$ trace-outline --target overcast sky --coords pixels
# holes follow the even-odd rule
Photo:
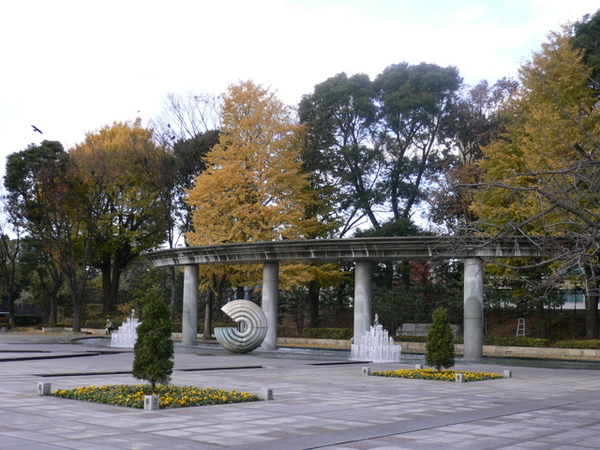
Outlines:
[[[5,157],[43,139],[60,140],[67,148],[84,140],[85,133],[117,121],[133,120],[139,115],[145,124],[159,113],[167,94],[189,92],[219,94],[230,84],[249,79],[275,89],[284,102],[296,105],[303,94],[311,93],[315,85],[340,72],[365,73],[373,78],[389,65],[405,61],[411,64],[423,62],[456,66],[467,83],[474,84],[485,78],[492,83],[504,76],[514,75],[519,65],[537,51],[549,32],[598,9],[598,0],[213,0],[102,0],[4,0],[0,5],[0,174],[4,173]],[[44,134],[35,133],[31,125],[37,126]]]

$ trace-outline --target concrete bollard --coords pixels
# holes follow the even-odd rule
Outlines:
[[[45,395],[50,395],[51,393],[51,383],[49,382],[38,382],[38,395],[42,396]]]
[[[512,373],[511,370],[504,370],[503,375],[506,378],[510,378],[512,377]]]
[[[415,370],[423,370],[424,366],[423,364],[415,364]]]
[[[274,400],[273,393],[273,389],[271,388],[261,388],[260,394],[260,398],[263,400],[267,401]]]
[[[157,395],[145,395],[144,400],[144,410],[151,410],[149,411],[159,410],[160,406],[159,405],[159,396]]]
[[[362,375],[365,376],[370,376],[372,373],[372,371],[370,367],[363,367],[362,370]]]
[[[455,376],[455,381],[458,383],[463,383],[464,381],[464,373],[456,373]]]

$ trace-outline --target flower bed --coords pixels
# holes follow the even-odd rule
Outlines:
[[[245,402],[256,401],[260,400],[257,395],[241,392],[190,386],[158,385],[152,393],[161,397],[159,405],[161,409]],[[69,390],[56,390],[53,396],[73,399],[142,409],[144,405],[144,396],[150,392],[150,385],[136,384],[138,385],[113,385],[80,387]]]
[[[432,369],[400,369],[402,370],[385,371],[381,372],[377,371],[372,372],[372,375],[377,376],[402,378],[450,381],[454,382],[456,379],[456,373],[463,373],[465,382],[504,378],[503,375],[494,373],[474,372],[450,370],[445,370],[439,371]]]

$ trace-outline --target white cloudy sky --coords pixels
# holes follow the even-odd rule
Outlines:
[[[139,115],[145,123],[158,114],[167,93],[220,93],[231,83],[248,79],[272,87],[286,103],[295,104],[317,84],[342,71],[351,74],[361,72],[374,77],[389,65],[405,61],[411,64],[423,62],[457,66],[466,81],[473,84],[483,79],[493,82],[506,75],[513,75],[521,62],[528,59],[546,38],[548,32],[599,8],[597,0],[213,0],[5,0],[0,3],[0,174],[4,173],[5,156],[45,139],[60,140],[67,148],[82,141],[86,133],[116,121],[132,120]],[[32,123],[43,131],[43,136],[32,131]]]

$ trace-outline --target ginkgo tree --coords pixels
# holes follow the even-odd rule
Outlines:
[[[230,86],[224,95],[221,116],[221,131],[219,141],[204,158],[206,168],[196,179],[194,187],[188,191],[187,202],[194,208],[193,219],[194,230],[186,235],[188,244],[199,245],[306,238],[318,236],[322,227],[317,217],[307,214],[310,203],[316,200],[309,188],[308,176],[302,169],[300,157],[305,130],[294,117],[291,109],[281,102],[271,90],[249,81],[245,81]],[[203,270],[204,280],[214,280],[213,274],[226,277],[233,286],[259,284],[261,270],[255,266],[213,267]],[[309,276],[305,266],[293,265],[282,269],[282,281],[294,284],[306,280]]]
[[[570,32],[566,30],[561,33],[552,33],[540,51],[520,69],[520,87],[515,95],[507,104],[504,111],[510,123],[504,136],[483,149],[484,157],[481,163],[485,183],[472,208],[482,220],[481,227],[488,233],[516,233],[520,235],[561,235],[569,238],[569,246],[556,250],[555,257],[561,259],[552,267],[543,260],[544,267],[551,267],[552,271],[538,272],[538,278],[548,281],[564,279],[566,275],[580,274],[586,293],[586,337],[595,338],[598,332],[597,315],[600,274],[599,246],[600,202],[600,113],[597,102],[597,93],[590,82],[590,68],[583,63],[582,52],[572,48]]]

